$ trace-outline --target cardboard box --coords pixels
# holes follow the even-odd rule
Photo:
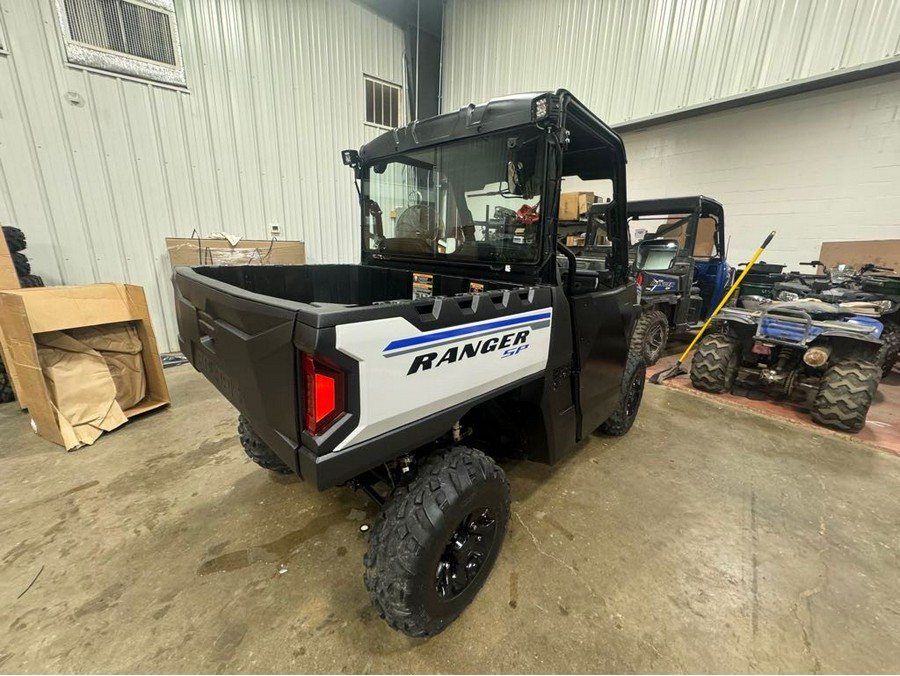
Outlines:
[[[0,290],[7,289],[18,289],[20,286],[19,280],[17,276],[12,258],[7,246],[5,237],[0,237]]]
[[[828,267],[845,264],[858,268],[868,263],[873,263],[879,266],[891,268],[900,273],[900,239],[889,239],[887,240],[869,240],[834,242],[823,242],[818,257]]]
[[[56,392],[64,377],[71,383],[79,384],[79,379],[71,378],[71,368],[61,363],[61,353],[90,353],[82,364],[95,376],[108,375],[116,409],[122,401],[127,406],[119,408],[124,420],[113,411],[97,428],[106,431],[137,415],[169,405],[169,395],[143,289],[138,286],[119,284],[95,284],[83,286],[34,288],[0,291],[0,350],[21,408],[27,408],[38,433],[43,437],[70,450],[86,443],[78,434],[73,435],[71,427],[53,402],[79,404],[70,392]],[[138,355],[146,383],[141,387],[133,377],[124,383],[125,372],[136,368]],[[113,334],[114,326],[124,324],[130,326],[134,335]],[[145,396],[129,407],[137,397],[136,392]],[[93,331],[84,331],[85,327],[98,327]],[[139,354],[134,348],[139,340]],[[96,355],[108,363],[98,362]]]
[[[303,241],[240,240],[235,247],[224,239],[172,238],[165,238],[171,266],[224,265],[268,265],[305,264],[305,247]]]
[[[570,221],[577,220],[578,214],[578,193],[561,193],[560,195],[558,219],[562,221]]]
[[[585,246],[585,236],[569,235],[566,239],[566,246],[571,247],[575,246],[578,247]]]
[[[594,202],[595,197],[593,192],[580,192],[578,198],[578,216],[587,215]]]
[[[567,192],[560,195],[559,210],[558,219],[564,221],[575,221],[582,215],[586,215],[592,203],[593,205],[594,196],[594,192]]]

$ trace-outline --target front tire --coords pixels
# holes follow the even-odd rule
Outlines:
[[[642,399],[645,384],[646,368],[643,358],[639,353],[630,352],[628,358],[622,381],[618,405],[612,416],[605,421],[598,427],[598,431],[609,436],[622,436],[628,432],[634,424]]]
[[[734,384],[741,361],[741,342],[736,338],[723,334],[712,334],[706,336],[701,340],[691,363],[690,376],[692,384],[696,389],[712,393],[723,393],[730,392]]]
[[[663,354],[668,339],[669,327],[668,320],[664,314],[657,310],[645,310],[638,319],[633,332],[631,342],[631,349],[642,354],[646,366],[651,366],[657,362]]]
[[[274,473],[284,475],[292,473],[291,468],[283,462],[255,432],[246,418],[240,414],[238,428],[241,446],[249,459],[261,467]]]
[[[504,472],[482,452],[467,447],[455,447],[428,458],[411,483],[398,489],[379,515],[372,529],[365,558],[365,584],[376,612],[393,628],[411,637],[427,637],[439,633],[458,617],[474,598],[485,582],[499,554],[507,529],[510,512],[510,488]]]
[[[837,430],[849,432],[858,432],[864,427],[866,418],[881,379],[881,367],[873,363],[856,359],[843,359],[832,364],[823,376],[811,410],[811,418],[815,423]]]

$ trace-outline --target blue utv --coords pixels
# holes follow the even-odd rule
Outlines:
[[[632,244],[631,251],[632,271],[637,283],[643,312],[635,327],[632,342],[633,349],[641,352],[647,365],[653,364],[661,357],[670,336],[699,328],[728,291],[734,272],[725,259],[725,222],[723,205],[705,195],[635,201],[629,201],[627,210]]]

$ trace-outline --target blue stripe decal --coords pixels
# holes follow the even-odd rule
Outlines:
[[[541,320],[550,318],[552,313],[547,312],[541,314],[511,318],[483,324],[468,326],[442,331],[428,335],[422,335],[393,341],[383,350],[384,352],[421,345],[448,339],[501,328],[535,322]]]

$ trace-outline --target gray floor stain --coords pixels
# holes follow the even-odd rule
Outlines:
[[[197,572],[202,576],[214,573],[226,572],[241,569],[257,562],[280,562],[286,560],[293,550],[310,538],[323,533],[330,527],[344,520],[347,511],[343,509],[313,518],[302,528],[290,532],[274,541],[261,545],[226,553],[206,561],[200,566]]]
[[[116,604],[120,599],[126,588],[124,583],[116,583],[104,589],[101,593],[82,605],[74,611],[73,616],[77,619],[91,614],[103,612]]]

